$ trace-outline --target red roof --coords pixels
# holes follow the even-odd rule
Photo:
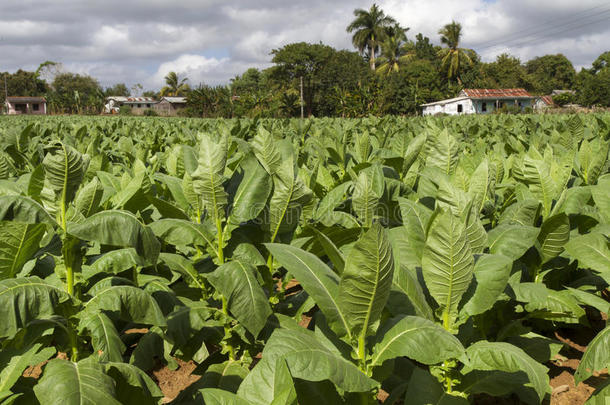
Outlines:
[[[465,96],[473,98],[497,98],[524,97],[532,97],[525,89],[521,88],[517,88],[513,89],[465,89],[461,91]]]
[[[541,99],[544,103],[550,106],[556,105],[555,104],[553,101],[552,96],[548,95],[544,95],[546,96],[542,96]]]

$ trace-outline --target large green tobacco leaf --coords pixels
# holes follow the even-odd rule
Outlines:
[[[364,392],[372,389],[379,384],[367,376],[349,361],[340,356],[339,351],[330,349],[316,338],[313,333],[304,329],[276,329],[268,341],[263,352],[263,359],[254,369],[244,382],[251,378],[253,383],[262,379],[273,378],[274,371],[278,359],[285,359],[292,377],[310,381],[318,381],[329,380],[341,389],[350,392]],[[261,366],[261,372],[256,370]]]
[[[339,276],[328,267],[317,257],[310,253],[289,245],[279,244],[266,244],[267,249],[272,253],[276,260],[292,274],[293,274],[306,291],[314,300],[324,314],[328,323],[335,332],[340,336],[347,334],[350,338],[352,336],[346,317],[338,302],[339,282]]]
[[[549,289],[542,283],[533,283],[529,282],[525,283],[510,284],[513,290],[517,301],[526,303],[525,310],[531,312],[533,316],[571,323],[579,322],[577,321],[586,314],[578,304],[569,291],[565,290],[561,291],[557,291]]]
[[[247,377],[240,385],[237,394],[255,405],[296,405],[296,394],[291,374],[284,359],[277,359],[273,372],[268,374],[268,379]],[[264,367],[268,364],[266,359],[266,363],[261,366]]]
[[[427,371],[419,368],[415,368],[409,381],[404,404],[431,405],[468,405],[469,401],[462,397],[448,394],[438,380]]]
[[[474,267],[474,274],[476,281],[476,289],[474,293],[463,306],[462,311],[471,316],[477,315],[482,313],[493,307],[498,298],[504,291],[508,283],[512,267],[512,260],[505,256],[494,254],[486,254],[480,256],[477,260]]]
[[[45,232],[46,225],[41,223],[37,224],[30,224],[18,222],[0,221],[0,279],[11,278],[20,272],[23,266],[32,256],[39,249],[39,245]]]
[[[259,284],[255,276],[256,268],[251,264],[238,261],[232,261],[221,266],[212,273],[208,273],[207,277],[210,282],[227,300],[229,310],[234,317],[251,333],[256,337],[265,325],[267,319],[272,312],[267,298],[263,290]]]
[[[606,224],[610,224],[610,173],[599,178],[596,186],[592,187],[591,191],[595,204],[599,211]]]
[[[190,245],[203,247],[208,246],[215,250],[213,230],[206,224],[199,224],[181,219],[165,218],[152,223],[148,226],[154,233],[157,237],[167,243],[178,246],[184,245]]]
[[[551,175],[551,170],[547,163],[544,160],[531,158],[530,156],[526,155],[523,162],[524,166],[523,175],[531,191],[538,199],[542,204],[543,209],[542,212],[543,217],[547,217],[551,211],[553,200],[556,196],[556,188]]]
[[[387,306],[390,312],[395,315],[403,314],[408,315],[416,315],[430,320],[434,320],[434,315],[428,303],[424,292],[418,280],[416,272],[398,263],[395,265],[392,288],[388,300]],[[393,251],[396,252],[395,245],[393,245]]]
[[[10,390],[13,385],[18,381],[27,367],[39,364],[47,360],[57,352],[54,347],[43,348],[41,342],[28,347],[20,349],[4,348],[0,353],[0,392],[4,392]]]
[[[540,206],[540,202],[534,199],[525,199],[525,200],[517,202],[509,206],[502,213],[498,222],[500,225],[507,224],[517,224],[525,226],[532,226],[535,222],[538,210]]]
[[[487,159],[484,159],[473,173],[470,180],[469,192],[473,199],[473,209],[478,213],[481,211],[486,201],[491,200],[493,201],[494,192],[496,180],[496,174],[495,167],[489,164]]]
[[[599,272],[610,274],[610,250],[608,247],[608,241],[604,235],[596,233],[587,234],[579,236],[569,241],[564,247],[571,257],[577,259],[581,268],[589,268]]]
[[[384,180],[383,173],[380,166],[376,165],[369,169],[361,171],[354,183],[354,190],[352,196],[352,206],[357,216],[365,227],[370,227],[374,218],[379,200],[382,197],[384,189]]]
[[[118,274],[138,266],[144,266],[147,264],[145,260],[136,253],[135,249],[131,248],[126,248],[122,249],[117,249],[106,253],[99,257],[89,266],[83,266],[83,278],[88,279],[101,273],[112,274]]]
[[[123,285],[110,285],[98,291],[93,298],[86,303],[83,316],[91,317],[100,312],[108,312],[125,320],[145,324],[163,326],[167,323],[157,303],[149,293],[139,288]]]
[[[400,258],[400,263],[405,265],[410,268],[421,267],[421,258],[423,254],[423,250],[425,245],[427,225],[432,215],[432,211],[421,204],[402,198],[398,198],[404,229],[397,230],[407,241],[408,247],[398,250],[394,250],[394,255]]]
[[[52,405],[96,405],[100,404],[111,405],[121,405],[116,396],[115,384],[112,378],[105,374],[102,366],[93,359],[89,358],[76,363],[66,360],[54,359],[45,366],[43,376],[34,388],[35,395],[41,403]]]
[[[30,198],[17,195],[11,195],[9,196],[0,196],[0,220],[5,221],[11,221],[34,224],[44,223],[54,226],[55,222],[42,206],[37,202]]]
[[[361,338],[375,332],[379,323],[379,318],[389,296],[392,283],[394,268],[394,261],[391,247],[386,231],[380,224],[376,223],[358,240],[349,253],[339,286],[338,301],[353,335],[360,335]]]
[[[589,344],[580,362],[577,370],[574,376],[575,383],[578,384],[592,375],[594,371],[599,371],[606,368],[610,368],[610,326],[608,326],[597,334]]]
[[[217,143],[211,135],[205,134],[201,136],[197,171],[192,174],[194,191],[202,197],[205,207],[208,211],[214,223],[217,223],[225,218],[225,209],[227,202],[227,194],[223,186],[225,168],[227,157],[227,137],[223,136]]]
[[[540,400],[536,392],[531,386],[527,386],[529,379],[526,373],[522,371],[511,373],[497,370],[489,371],[473,370],[463,376],[460,382],[459,390],[468,394],[473,395],[484,393],[494,397],[500,397],[515,394],[525,403],[533,405],[540,405]]]
[[[249,371],[244,365],[234,360],[229,360],[225,362],[214,364],[209,366],[202,378],[197,384],[203,388],[216,388],[236,393],[243,379],[245,378]]]
[[[473,276],[474,260],[468,240],[465,224],[448,210],[439,213],[432,221],[422,259],[422,271],[426,285],[431,294],[443,311],[443,322],[446,328],[450,327],[452,318],[457,314],[458,305],[462,296],[466,292]]]
[[[404,155],[404,159],[402,169],[402,173],[403,177],[404,177],[418,157],[421,151],[426,143],[427,138],[425,134],[420,134],[411,141],[408,146],[406,150]]]
[[[201,280],[199,274],[193,265],[193,261],[188,259],[181,255],[170,253],[161,253],[159,257],[159,261],[167,265],[171,271],[177,272],[181,274],[186,282],[197,287],[202,290],[205,290],[205,286]]]
[[[124,178],[130,180],[123,186],[120,189],[111,199],[114,208],[120,209],[124,209],[136,212],[143,209],[148,205],[148,201],[145,195],[151,190],[151,181],[145,165],[139,160],[134,161],[133,173],[133,177],[129,178],[127,174],[124,174]]]
[[[320,231],[313,227],[310,229],[315,233],[317,241],[322,247],[326,255],[330,260],[332,262],[334,271],[339,275],[343,272],[345,265],[345,259],[342,253],[333,242],[325,233]]]
[[[373,348],[371,362],[374,367],[380,365],[386,360],[404,356],[427,365],[438,364],[448,359],[460,357],[464,352],[464,348],[457,338],[435,323],[426,319],[414,316],[406,316],[389,321],[378,333],[376,342]]]
[[[467,348],[466,352],[466,356],[464,361],[468,370],[475,370],[492,371],[496,370],[508,372],[517,372],[522,371],[526,373],[529,379],[529,383],[537,393],[540,400],[542,400],[549,389],[549,378],[547,374],[548,370],[547,368],[530,357],[521,349],[513,345],[502,342],[497,342],[479,341]]]
[[[91,344],[101,360],[104,361],[123,362],[122,356],[126,349],[121,339],[119,334],[111,320],[106,314],[99,312],[85,318],[81,318],[79,326],[81,333],[85,332],[91,339]]]
[[[518,259],[530,248],[535,245],[540,229],[535,227],[516,224],[510,224],[506,223],[499,225],[488,232],[488,245],[490,253],[502,255],[514,260]]]
[[[75,207],[84,217],[88,217],[99,211],[100,205],[104,190],[100,181],[96,176],[77,193],[75,200]]]
[[[537,247],[543,262],[544,263],[559,255],[563,250],[564,245],[569,241],[570,225],[569,217],[566,214],[562,213],[561,214],[555,215],[545,220],[542,225],[538,239]]]
[[[116,384],[116,397],[124,404],[158,404],[164,395],[155,382],[143,371],[139,368],[133,365],[120,362],[108,362],[103,364],[106,373],[114,379]]]
[[[76,150],[70,146],[61,143],[57,143],[48,149],[48,151],[42,163],[45,173],[45,177],[49,185],[56,195],[62,199],[65,203],[69,202],[74,198],[76,191],[80,185],[85,172],[87,163],[81,154]]]
[[[46,283],[38,277],[7,279],[0,282],[0,320],[0,338],[9,337],[13,336],[30,322],[36,319],[47,318],[58,313],[61,314],[62,308],[69,303],[70,297],[67,293],[60,289]]]
[[[452,174],[456,167],[459,159],[459,152],[458,143],[454,137],[450,134],[447,129],[438,132],[427,138],[428,142],[426,166],[429,166],[438,168],[446,174]]]
[[[271,178],[255,158],[251,157],[240,163],[243,170],[243,177],[234,195],[231,213],[229,217],[229,222],[236,225],[256,218],[264,208],[267,200],[271,191],[272,183]]]
[[[303,206],[311,200],[312,192],[307,187],[295,174],[292,160],[288,159],[282,162],[279,170],[273,178],[274,190],[269,203],[269,230],[271,237],[271,242],[274,242],[277,236],[283,234],[292,232],[298,225]]]
[[[268,131],[261,126],[258,129],[258,133],[252,140],[252,147],[257,158],[269,175],[274,175],[279,169],[281,162],[281,156],[277,147],[277,143],[269,131]]]
[[[151,263],[156,263],[159,253],[160,245],[153,232],[150,228],[144,225],[132,214],[125,211],[109,210],[97,213],[77,224],[71,223],[68,224],[68,233],[77,237],[83,240],[95,242],[106,245],[135,248],[137,253],[146,259]]]
[[[221,389],[213,388],[205,388],[200,391],[205,404],[208,405],[251,405],[252,403],[230,392]]]

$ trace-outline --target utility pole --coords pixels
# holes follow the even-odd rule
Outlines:
[[[303,90],[303,76],[301,76],[300,79],[300,105],[301,119],[305,118],[304,117],[304,109]]]
[[[4,108],[7,108],[8,111],[8,105],[7,98],[8,100],[7,83],[7,73],[4,74],[5,93]]]

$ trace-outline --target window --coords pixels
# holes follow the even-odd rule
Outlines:
[[[458,113],[462,113],[463,111],[463,106],[462,104],[458,104],[457,107],[457,111]]]
[[[481,107],[481,111],[483,112],[487,112],[487,103],[485,102],[483,102]]]
[[[39,111],[39,106],[41,105],[37,104],[32,104],[33,111]]]
[[[151,104],[146,104],[146,107],[149,108],[151,107]]]
[[[141,108],[141,104],[137,104],[137,108]]]

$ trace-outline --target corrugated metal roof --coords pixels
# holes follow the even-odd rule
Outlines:
[[[539,98],[546,104],[550,106],[552,106],[555,104],[552,98],[552,96],[548,95],[546,95]]]
[[[156,103],[157,101],[150,97],[128,97],[126,101],[125,102],[126,104],[139,103]]]
[[[516,88],[512,89],[465,89],[460,92],[460,95],[466,96],[472,98],[527,98],[532,97],[525,89],[521,88]]]
[[[46,99],[43,97],[28,97],[16,96],[14,97],[8,97],[5,99],[9,102],[14,103],[20,103],[26,102],[24,103],[31,102],[46,102]]]
[[[125,102],[127,101],[129,97],[123,96],[110,96],[105,98],[107,99],[105,100],[112,100],[120,102]]]
[[[186,97],[163,97],[162,100],[166,100],[171,103],[186,103]]]

